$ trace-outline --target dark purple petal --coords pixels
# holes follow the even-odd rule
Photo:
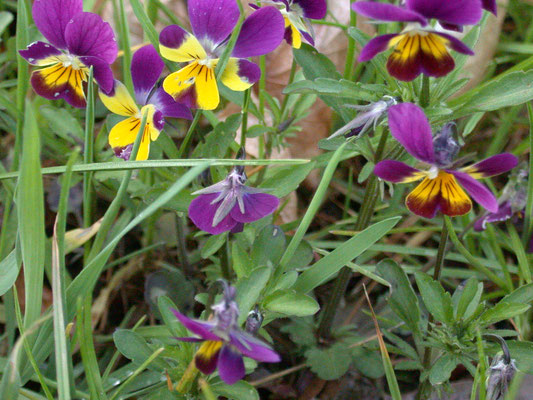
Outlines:
[[[447,0],[443,1],[433,0],[406,0],[406,5],[408,9],[418,13],[429,19],[430,18],[434,18],[447,23],[459,25],[472,25],[478,23],[482,15],[481,0]]]
[[[138,104],[142,105],[146,105],[148,96],[157,82],[164,68],[164,63],[161,59],[155,48],[151,44],[143,47],[136,51],[133,55],[131,65],[131,71],[135,94]]]
[[[238,202],[233,208],[229,215],[238,222],[246,223],[256,221],[274,212],[279,205],[279,199],[275,196],[264,193],[246,193],[243,195],[244,213],[241,213]]]
[[[304,17],[312,19],[316,19],[318,20],[322,19],[326,16],[327,12],[327,4],[326,0],[293,0],[293,4],[298,4],[303,11]]]
[[[497,5],[496,0],[482,0],[482,8],[494,14],[495,15],[497,15]]]
[[[65,35],[65,40],[70,53],[80,56],[92,56],[100,58],[110,64],[114,62],[117,56],[118,49],[114,33],[109,23],[103,21],[99,15],[87,12],[83,12],[73,17],[66,26]]]
[[[434,163],[434,152],[431,128],[429,122],[422,109],[416,105],[411,103],[401,103],[390,107],[388,113],[390,131],[394,138],[399,141],[406,150],[414,157],[422,161],[432,164]]]
[[[35,0],[32,9],[32,13],[35,24],[44,37],[52,44],[62,49],[67,48],[65,37],[65,29],[70,20],[75,16],[83,11],[83,4],[82,0]]]
[[[461,41],[453,36],[445,33],[435,31],[431,33],[433,33],[438,35],[446,39],[446,46],[460,53],[468,55],[474,55],[474,51],[472,50],[466,45]]]
[[[276,7],[268,6],[255,11],[245,20],[243,24],[234,48],[232,54],[233,57],[244,58],[263,55],[268,53],[277,48],[283,39],[285,30],[285,25],[283,17]]]
[[[427,21],[425,17],[418,12],[400,7],[391,4],[368,1],[358,1],[352,4],[352,9],[356,12],[366,17],[381,21],[394,22],[394,21],[405,22],[417,22],[424,26],[427,25]]]
[[[185,342],[189,342],[194,343],[202,342],[205,340],[201,338],[189,337],[174,337],[174,339]]]
[[[82,62],[88,67],[93,66],[93,75],[94,79],[104,93],[108,93],[113,90],[114,84],[114,79],[112,70],[109,64],[101,59],[96,57],[85,56],[83,57],[79,57]]]
[[[462,25],[450,24],[444,22],[440,22],[440,24],[444,29],[453,31],[458,32],[463,32],[463,30],[464,30]]]
[[[19,50],[19,54],[31,64],[34,65],[41,65],[39,66],[50,65],[59,61],[55,58],[63,53],[60,50],[49,44],[41,41],[37,41],[32,43],[24,50]]]
[[[237,382],[242,379],[245,375],[245,368],[241,353],[236,350],[229,345],[224,345],[221,350],[218,360],[218,370],[220,377],[226,384],[231,385]]]
[[[226,216],[223,220],[214,227],[213,226],[213,222],[215,214],[221,202],[217,202],[215,205],[210,203],[218,197],[218,193],[208,194],[199,196],[191,202],[188,210],[189,216],[195,225],[202,230],[215,235],[228,231],[235,227],[238,221],[231,217],[231,213]]]
[[[240,13],[236,1],[230,0],[188,0],[188,9],[191,26],[194,34],[199,40],[206,39],[210,40],[215,46],[224,41],[232,32],[238,20]]]
[[[358,60],[359,62],[363,62],[368,61],[375,57],[379,53],[387,50],[390,40],[399,35],[396,34],[388,34],[384,35],[378,36],[372,39],[364,46],[359,55]]]
[[[240,223],[239,221],[230,231],[232,233],[239,233],[243,231],[244,227],[244,223]]]
[[[470,195],[473,199],[483,207],[489,211],[494,213],[498,211],[498,204],[497,200],[490,190],[484,185],[477,181],[468,174],[463,172],[457,171],[447,171],[454,175],[463,187]]]
[[[249,334],[245,332],[240,331],[238,332],[233,332],[230,336],[232,345],[233,345],[245,356],[261,362],[268,362],[272,363],[279,362],[281,359],[278,353],[273,350],[269,345]]]
[[[308,32],[301,30],[299,30],[299,31],[302,36],[307,42],[313,46],[315,46],[315,41],[313,36]]]
[[[220,339],[218,336],[211,332],[211,330],[215,325],[208,322],[202,321],[197,320],[189,318],[178,311],[174,309],[170,309],[173,313],[182,324],[191,332],[205,340],[214,341],[219,341]]]
[[[374,174],[380,178],[387,181],[395,183],[402,183],[411,182],[422,178],[425,174],[417,169],[407,165],[402,162],[391,160],[385,160],[378,163],[374,168]]]
[[[478,231],[482,231],[486,229],[486,224],[491,223],[503,221],[510,219],[513,214],[511,203],[512,202],[506,201],[498,205],[498,211],[494,213],[487,213],[476,221],[474,225],[474,230]]]
[[[459,170],[470,175],[474,178],[477,179],[490,177],[498,175],[508,171],[514,168],[518,165],[518,161],[517,157],[509,153],[501,153],[481,161],[471,166]]]
[[[158,111],[159,109],[165,117],[180,118],[185,119],[192,120],[192,116],[191,112],[189,108],[183,104],[177,102],[160,87],[155,92],[149,99],[149,103],[154,105]]]

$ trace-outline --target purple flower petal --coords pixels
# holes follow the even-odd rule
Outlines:
[[[32,9],[32,13],[35,24],[38,29],[49,42],[55,46],[64,49],[68,47],[65,39],[65,29],[70,20],[75,16],[83,11],[83,4],[82,0],[35,0]]]
[[[231,33],[237,23],[240,13],[236,2],[232,0],[188,0],[188,9],[190,22],[194,35],[200,40],[208,39],[215,46],[224,41]]]
[[[510,219],[513,214],[511,203],[512,202],[506,201],[498,205],[498,211],[494,213],[487,213],[476,221],[474,225],[474,230],[478,231],[482,231],[486,229],[486,224],[491,223],[503,221]]]
[[[477,23],[481,19],[482,13],[481,4],[480,0],[447,0],[443,1],[429,0],[406,0],[406,5],[408,9],[418,13],[429,19],[430,18],[434,18],[447,23],[459,25],[472,25]]]
[[[277,48],[283,39],[285,31],[285,22],[279,10],[271,6],[267,6],[255,11],[245,20],[232,53],[232,57],[244,58],[263,55],[272,51]]]
[[[189,337],[174,337],[174,339],[185,342],[189,342],[194,343],[202,342],[205,340],[201,338]]]
[[[358,62],[363,62],[368,61],[375,57],[379,53],[384,51],[388,48],[390,41],[395,37],[399,35],[395,34],[388,34],[384,35],[378,36],[370,40],[363,48],[360,53],[358,57]]]
[[[275,363],[280,361],[281,359],[278,353],[273,350],[269,345],[249,334],[245,332],[240,331],[238,332],[233,332],[230,336],[232,346],[233,345],[245,356],[261,362],[266,362]]]
[[[154,105],[156,109],[162,112],[163,116],[167,117],[187,119],[192,121],[192,116],[191,112],[189,108],[183,104],[176,102],[170,95],[166,93],[162,87],[159,87],[155,92],[149,99],[149,103]]]
[[[397,21],[402,22],[418,22],[423,26],[427,25],[427,21],[425,17],[418,12],[400,7],[391,4],[368,1],[358,1],[352,4],[352,9],[356,12],[366,17],[381,21],[393,22]]]
[[[162,61],[153,45],[147,45],[137,50],[133,55],[131,65],[131,71],[134,89],[137,102],[141,105],[146,105],[148,96],[157,82],[164,68],[164,62]]]
[[[77,108],[84,108],[86,105],[84,90],[84,81],[85,75],[81,69],[76,70],[71,67],[64,67],[62,62],[33,72],[31,78],[31,83],[33,88],[37,94],[47,99],[54,100],[63,99],[69,104]]]
[[[495,15],[497,15],[497,5],[496,0],[482,0],[482,8],[494,14]]]
[[[422,109],[416,105],[411,103],[401,103],[390,107],[388,113],[390,131],[394,138],[399,141],[402,145],[411,155],[419,160],[432,164],[434,163],[434,152],[431,128],[429,122]]]
[[[498,211],[498,204],[497,200],[490,190],[484,185],[477,181],[472,177],[468,174],[463,172],[457,171],[448,171],[456,177],[459,182],[463,187],[470,195],[473,199],[483,207],[489,211],[494,213]]]
[[[422,179],[426,174],[417,169],[409,166],[402,162],[391,160],[385,160],[378,163],[374,168],[374,174],[380,178],[387,181],[395,183],[404,183],[411,182]]]
[[[117,56],[118,49],[115,37],[112,28],[108,23],[103,21],[99,15],[87,12],[83,12],[73,17],[66,26],[65,33],[65,40],[70,53],[80,56],[92,56],[100,58],[110,64],[114,62]]]
[[[498,175],[508,171],[514,168],[518,165],[518,158],[509,153],[501,153],[481,161],[471,166],[463,168],[460,171],[471,175],[474,179],[478,179],[490,177]]]
[[[101,90],[105,93],[109,93],[113,89],[114,83],[114,79],[112,70],[109,64],[101,59],[96,57],[86,56],[79,57],[83,64],[89,67],[92,66],[93,68],[93,77],[99,86]]]
[[[19,54],[31,64],[39,66],[45,66],[54,64],[60,61],[57,57],[63,54],[60,50],[49,44],[41,41],[37,41],[32,43],[24,50],[19,50]]]
[[[237,382],[242,379],[245,375],[245,369],[243,360],[241,354],[229,345],[224,345],[221,350],[218,360],[218,370],[220,377],[226,384],[231,385]]]
[[[189,318],[182,314],[178,311],[174,309],[170,309],[173,313],[182,324],[191,332],[199,336],[205,340],[215,341],[219,341],[220,339],[218,336],[211,332],[211,330],[215,325],[211,323],[197,320]]]
[[[228,231],[235,227],[238,221],[237,221],[229,214],[224,218],[217,225],[213,227],[213,220],[220,203],[212,204],[210,203],[218,197],[218,193],[213,194],[207,194],[199,196],[191,202],[188,210],[189,216],[195,225],[202,230],[215,235]]]
[[[438,35],[446,39],[446,46],[462,54],[470,55],[474,55],[474,51],[472,50],[466,45],[461,41],[453,36],[445,33],[439,32],[431,32]]]
[[[241,212],[238,202],[234,207],[230,213],[230,215],[233,219],[239,222],[246,223],[256,221],[274,212],[279,205],[279,199],[275,196],[264,193],[246,193],[243,195],[244,213]]]
[[[319,20],[324,18],[327,13],[327,5],[326,0],[293,0],[293,4],[298,5],[303,10],[303,14],[305,18],[315,19]]]

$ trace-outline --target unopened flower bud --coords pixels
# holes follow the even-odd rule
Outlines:
[[[254,335],[257,333],[261,326],[263,321],[263,316],[261,312],[259,311],[257,307],[250,311],[249,313],[246,321],[245,328],[246,332],[250,333],[250,334]]]

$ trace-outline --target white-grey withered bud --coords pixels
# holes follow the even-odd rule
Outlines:
[[[254,309],[250,311],[246,320],[245,328],[246,332],[250,333],[250,334],[254,335],[257,333],[261,326],[263,321],[263,316],[262,314],[256,306]]]

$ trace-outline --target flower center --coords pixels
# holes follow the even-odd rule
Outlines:
[[[70,67],[75,70],[79,70],[85,67],[85,65],[80,61],[78,57],[68,54],[66,54],[60,57],[63,66],[66,68]]]
[[[432,180],[438,177],[439,175],[440,170],[439,169],[437,166],[432,166],[428,172],[427,173],[428,178]]]

